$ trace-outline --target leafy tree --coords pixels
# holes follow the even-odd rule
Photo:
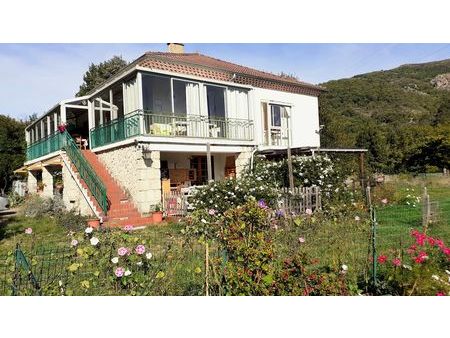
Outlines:
[[[13,171],[22,165],[25,160],[25,152],[26,146],[24,130],[27,123],[22,121],[19,121],[7,116],[0,115],[0,193],[4,193],[9,187],[11,183],[13,175]]]
[[[120,56],[113,56],[112,58],[106,61],[102,62],[98,64],[91,64],[86,72],[83,77],[83,83],[80,87],[78,92],[75,96],[81,96],[85,95],[89,92],[94,88],[105,81],[111,77],[121,69],[129,64]]]

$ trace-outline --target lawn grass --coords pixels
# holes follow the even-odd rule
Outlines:
[[[428,177],[405,178],[386,184],[391,185],[396,192],[397,197],[409,194],[422,197],[423,191],[423,187],[427,187],[427,191],[429,195],[432,208],[436,210],[436,216],[428,227],[427,232],[429,235],[441,238],[446,242],[450,242],[450,178],[441,176],[432,176]],[[422,202],[419,202],[415,207],[399,202],[394,201],[386,206],[376,206],[376,212],[378,224],[377,231],[377,240],[379,252],[393,247],[397,247],[410,240],[410,233],[412,229],[423,230],[422,219]],[[415,192],[411,192],[413,188]]]

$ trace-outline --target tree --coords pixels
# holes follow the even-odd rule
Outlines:
[[[83,77],[83,82],[79,89],[78,93],[75,93],[77,97],[85,95],[97,86],[105,81],[111,77],[121,69],[128,65],[127,61],[126,61],[120,56],[113,56],[112,58],[106,61],[96,64],[91,63],[88,70],[86,72]]]
[[[16,120],[8,116],[0,115],[0,192],[3,193],[9,188],[14,174],[13,171],[23,165],[25,158],[25,152],[26,146],[24,130],[27,124],[26,122]]]

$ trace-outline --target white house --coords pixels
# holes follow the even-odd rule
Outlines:
[[[111,224],[146,223],[153,206],[162,202],[162,191],[188,186],[204,184],[207,180],[206,154],[208,146],[212,155],[212,173],[215,180],[240,174],[256,150],[295,148],[303,147],[316,148],[320,147],[318,97],[323,89],[318,86],[231,63],[196,53],[184,53],[182,44],[169,44],[169,52],[147,52],[85,96],[61,101],[26,129],[27,159],[22,169],[28,172],[28,192],[38,191],[45,196],[52,196],[64,185],[62,195],[67,207],[77,209],[84,214],[93,214]],[[67,128],[58,127],[65,124]]]

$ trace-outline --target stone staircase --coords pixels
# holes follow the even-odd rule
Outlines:
[[[97,175],[105,185],[108,202],[108,208],[107,215],[104,217],[102,210],[93,196],[89,191],[89,189],[84,181],[78,175],[78,179],[83,188],[88,192],[89,199],[95,207],[99,214],[101,214],[103,219],[103,225],[110,227],[121,227],[130,224],[134,226],[140,226],[147,225],[152,223],[152,216],[142,216],[129,198],[120,186],[109,173],[105,166],[101,163],[96,154],[89,150],[82,150],[82,154],[92,167]],[[76,168],[72,165],[72,169],[76,172]]]

